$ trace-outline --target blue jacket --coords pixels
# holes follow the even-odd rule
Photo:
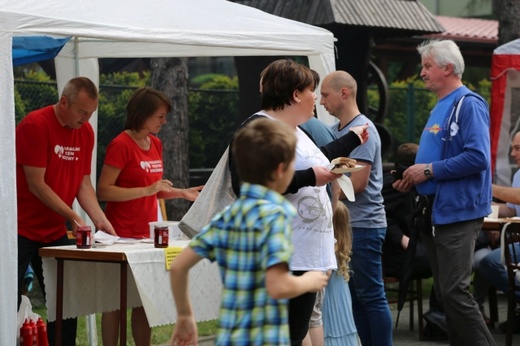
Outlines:
[[[465,87],[461,87],[454,92],[454,100],[458,101],[464,96],[458,116],[455,116],[455,111],[447,117],[442,127],[446,130],[442,139],[441,160],[432,162],[432,168],[436,185],[435,199],[432,211],[432,220],[434,225],[439,225],[465,221],[487,216],[491,213],[490,205],[492,200],[491,177],[490,135],[489,131],[490,119],[487,102],[480,96]],[[454,110],[457,102],[454,102]]]

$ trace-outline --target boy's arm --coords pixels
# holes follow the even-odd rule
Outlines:
[[[321,290],[327,285],[329,277],[326,272],[314,271],[309,271],[300,276],[294,276],[289,272],[287,263],[279,263],[268,268],[266,272],[266,288],[269,295],[274,299],[287,299],[295,297],[307,292],[316,292]]]
[[[177,319],[173,333],[171,345],[180,345],[197,344],[197,327],[193,313],[188,291],[188,280],[189,270],[202,259],[191,247],[186,247],[173,261],[170,268],[170,278],[173,295],[177,311]]]

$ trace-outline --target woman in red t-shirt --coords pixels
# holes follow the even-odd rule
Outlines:
[[[124,131],[114,138],[107,148],[105,160],[98,183],[97,192],[99,200],[107,202],[105,213],[108,219],[112,224],[118,236],[126,238],[149,238],[149,223],[157,220],[158,210],[157,199],[184,198],[191,201],[196,199],[202,186],[185,189],[174,188],[172,182],[163,178],[162,144],[159,138],[155,136],[166,122],[166,116],[172,108],[171,102],[166,95],[152,88],[145,87],[137,89],[129,100],[127,107],[127,115]],[[136,345],[150,345],[151,339],[151,331],[143,307],[132,308],[132,332]],[[119,326],[119,310],[103,313],[102,320],[103,345],[108,346],[118,344]]]

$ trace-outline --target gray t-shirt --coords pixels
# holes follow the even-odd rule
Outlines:
[[[360,126],[368,123],[369,140],[352,151],[349,157],[361,161],[371,164],[371,170],[369,180],[365,191],[356,194],[354,203],[346,199],[343,201],[350,211],[351,227],[370,228],[384,228],[387,226],[382,194],[381,193],[383,181],[381,150],[381,142],[379,134],[372,121],[361,113],[342,129],[339,129],[339,122],[330,128],[338,138],[348,133],[349,129],[354,126]],[[350,176],[350,173],[345,174]]]

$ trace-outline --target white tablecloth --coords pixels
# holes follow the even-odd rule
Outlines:
[[[177,317],[170,284],[170,276],[165,266],[165,257],[164,250],[154,248],[153,244],[136,243],[134,244],[114,244],[109,246],[96,248],[95,251],[124,252],[127,258],[129,267],[127,285],[128,296],[127,303],[129,308],[143,306],[145,310],[150,326],[156,326],[175,323]],[[64,275],[63,319],[119,309],[120,291],[120,263],[112,263],[88,262],[64,260]],[[217,265],[206,260],[201,260],[190,272],[189,290],[195,316],[198,321],[204,321],[218,318],[218,314],[222,287]],[[57,261],[50,257],[42,257],[43,263],[43,272],[47,295],[46,306],[49,321],[54,321],[56,317],[56,289]],[[171,246],[187,246],[187,241],[174,242]],[[68,249],[75,249],[75,245],[62,247]],[[90,251],[94,249],[78,250],[76,251]]]

